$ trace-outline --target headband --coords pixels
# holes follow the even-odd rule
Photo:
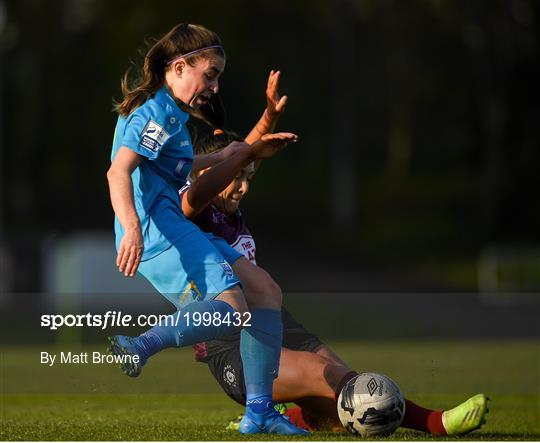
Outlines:
[[[212,45],[210,46],[204,47],[187,53],[179,56],[167,62],[167,66],[182,58],[185,58],[192,55],[197,53],[203,51],[210,49],[220,49],[225,55],[225,51],[221,45]]]

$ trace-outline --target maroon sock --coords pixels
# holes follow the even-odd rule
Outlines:
[[[338,385],[335,391],[335,399],[337,403],[337,401],[339,396],[346,383],[358,375],[360,375],[355,371],[351,371],[346,374],[345,375],[338,384]]]
[[[406,399],[405,401],[406,405],[405,415],[401,426],[403,427],[428,433],[438,436],[443,436],[447,434],[442,421],[442,411],[438,411],[427,409],[417,405],[411,401]]]

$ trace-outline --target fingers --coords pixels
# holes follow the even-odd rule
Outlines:
[[[276,111],[280,112],[284,111],[286,105],[288,100],[288,97],[286,96],[281,97],[281,98],[276,106]]]
[[[136,272],[142,257],[143,247],[136,244],[126,245],[123,239],[119,248],[116,263],[118,267],[120,272],[124,274],[126,277],[130,277],[134,276]]]
[[[261,142],[262,142],[267,146],[274,150],[279,151],[284,148],[290,143],[295,143],[298,141],[298,137],[296,134],[288,133],[277,133],[275,134],[267,134],[261,138]]]
[[[281,73],[282,72],[279,71],[275,72],[273,83],[274,87],[274,89],[277,91],[279,88],[279,82]]]
[[[272,100],[277,101],[275,100],[279,100],[279,95],[278,91],[279,85],[279,80],[281,72],[279,71],[274,71],[272,70],[269,76],[268,82],[267,85],[267,97]]]
[[[125,253],[125,247],[124,249],[122,242],[121,244],[118,251],[116,262],[116,266],[120,268],[120,267],[123,262],[123,257]],[[119,270],[122,271],[122,269]]]
[[[137,269],[141,259],[141,253],[136,247],[132,247],[129,257],[126,264],[126,268],[124,274],[127,278],[127,276],[131,277],[135,275]]]
[[[252,145],[256,159],[263,160],[272,157],[277,153],[282,150],[290,143],[295,143],[298,139],[298,135],[291,133],[278,133],[274,134],[266,134],[261,137],[262,138]]]
[[[275,71],[273,70],[271,70],[269,75],[268,78],[267,85],[267,89],[269,89],[271,87],[272,81],[274,74]]]
[[[142,249],[135,246],[131,246],[128,250],[124,250],[119,266],[119,271],[123,273],[126,277],[130,277],[134,276],[136,272],[142,256]]]
[[[118,254],[117,261],[117,265],[121,273],[124,273],[129,257],[130,254],[128,249],[122,246],[121,246]]]
[[[298,135],[297,135],[293,133],[284,132],[280,132],[280,133],[267,134],[263,137],[263,141],[266,142],[274,140],[283,140],[289,142],[297,142],[298,140]]]

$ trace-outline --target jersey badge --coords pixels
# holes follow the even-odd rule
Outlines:
[[[140,145],[149,150],[153,152],[158,152],[161,148],[163,144],[167,141],[170,136],[165,129],[151,119],[146,125],[143,131],[141,138]]]
[[[230,364],[228,364],[224,367],[223,374],[223,378],[226,383],[233,387],[236,387],[237,383],[236,379],[237,381],[235,370]]]
[[[232,267],[226,262],[225,262],[220,263],[220,264],[224,271],[228,279],[229,278],[233,278],[234,274]]]

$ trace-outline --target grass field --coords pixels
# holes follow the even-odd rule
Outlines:
[[[242,409],[222,393],[204,365],[193,361],[191,350],[168,350],[152,360],[138,379],[128,379],[113,365],[58,365],[47,367],[39,363],[40,351],[57,352],[61,349],[43,348],[2,348],[1,371],[2,394],[0,439],[5,440],[286,440],[282,437],[264,437],[248,438],[224,429],[229,420],[240,413]],[[485,392],[491,399],[488,421],[483,429],[457,439],[482,440],[540,440],[540,343],[534,341],[508,342],[427,342],[331,343],[335,350],[357,370],[383,372],[395,378],[407,397],[428,407],[449,408],[477,392]],[[387,440],[430,440],[425,434],[400,429]],[[334,433],[315,433],[306,440],[352,440],[353,435]],[[77,350],[63,346],[62,351]],[[95,346],[84,350],[102,350]]]

